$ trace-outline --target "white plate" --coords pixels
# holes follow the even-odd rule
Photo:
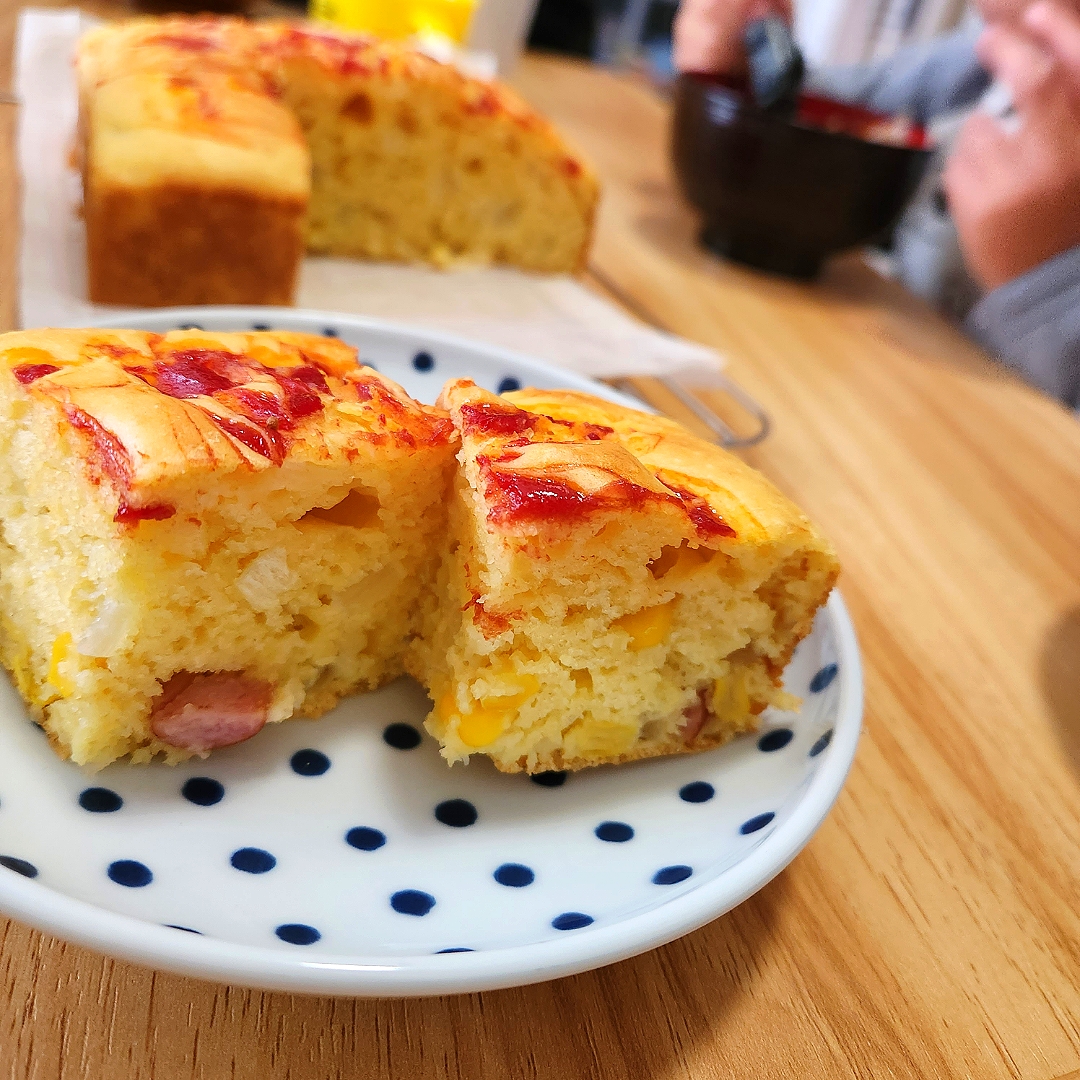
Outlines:
[[[483,758],[449,770],[420,726],[428,706],[424,692],[407,680],[345,702],[321,721],[274,724],[251,741],[177,768],[115,765],[93,775],[57,759],[5,680],[0,687],[0,909],[36,927],[113,955],[167,970],[256,987],[327,994],[396,996],[476,991],[540,981],[611,963],[671,940],[726,912],[768,882],[798,853],[823,820],[840,790],[857,746],[863,689],[857,643],[843,603],[835,592],[785,672],[786,687],[806,700],[799,715],[767,710],[760,733],[709,753],[544,778],[555,784],[500,774]],[[335,332],[417,397],[430,403],[447,377],[468,376],[485,386],[578,387],[618,399],[610,389],[529,359],[450,337],[355,317],[284,309],[200,309],[132,313],[112,323],[161,331],[191,323],[210,329],[276,328]]]

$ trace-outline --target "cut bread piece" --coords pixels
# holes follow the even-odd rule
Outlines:
[[[404,644],[414,631],[420,596],[430,585],[431,552],[444,521],[443,505],[455,448],[446,415],[415,403],[396,385],[357,364],[355,350],[337,341],[298,334],[47,330],[0,335],[0,596],[2,656],[28,706],[61,755],[100,767],[126,754],[140,762],[162,753],[171,762],[246,739],[269,721],[321,714],[346,693],[376,686],[401,673]]]
[[[560,770],[708,749],[754,727],[765,706],[795,704],[780,688],[782,670],[834,584],[839,568],[831,548],[804,516],[759,473],[671,421],[575,392],[525,390],[499,398],[464,380],[448,384],[439,403],[449,409],[462,443],[438,588],[425,612],[423,640],[413,647],[409,666],[428,685],[435,706],[426,724],[452,762],[483,752],[504,772]]]

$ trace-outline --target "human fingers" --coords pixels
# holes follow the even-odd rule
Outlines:
[[[1007,156],[1007,136],[990,116],[974,112],[965,122],[954,143],[943,174],[943,183],[951,205],[956,197],[969,202],[980,192],[985,192],[988,186],[1000,173],[998,166]]]
[[[1059,64],[1069,77],[1075,88],[1080,92],[1080,13],[1077,9],[1078,4],[1065,4],[1055,0],[1039,0],[1027,9],[1023,18],[1024,25],[1034,38]]]
[[[673,61],[678,70],[691,72],[731,74],[738,65],[738,34],[751,0],[682,0],[673,23]]]
[[[736,74],[745,69],[746,60],[742,39],[744,27],[753,19],[775,14],[790,18],[790,0],[683,0],[677,13],[673,29],[673,56],[676,69],[683,71],[705,73]]]
[[[747,21],[751,21],[777,15],[790,23],[793,18],[792,0],[753,0],[749,7]]]
[[[1009,157],[1010,146],[1006,136],[992,118],[984,114],[976,113],[969,117],[958,136],[946,165],[942,180],[950,212],[965,261],[973,276],[986,288],[992,288],[1014,276],[1009,244],[1002,241],[1002,222],[1008,220],[1016,178],[1015,161]]]
[[[999,24],[987,28],[977,41],[976,48],[979,59],[995,78],[1010,88],[1015,106],[1022,110],[1027,102],[1040,93],[1048,83],[1054,71],[1054,59],[1044,48],[1029,36]]]

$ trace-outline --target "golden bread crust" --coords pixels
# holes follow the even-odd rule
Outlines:
[[[175,331],[164,335],[136,331],[40,330],[0,335],[0,376],[19,384],[29,398],[53,404],[61,428],[75,433],[86,467],[113,486],[119,501],[118,520],[124,520],[124,507],[138,511],[155,505],[155,498],[176,482],[241,469],[258,471],[281,466],[286,460],[328,463],[352,458],[361,444],[446,445],[451,427],[441,412],[415,402],[398,385],[357,362],[356,350],[339,341],[296,333]]]
[[[473,118],[512,123],[519,130],[542,138],[544,151],[555,161],[584,208],[593,211],[600,188],[595,174],[584,158],[572,151],[554,126],[506,84],[470,77],[452,65],[442,63],[403,43],[294,22],[263,22],[255,27],[265,69],[276,72],[289,63],[309,62],[320,67],[325,74],[357,89],[367,82],[421,84],[436,88],[442,96],[444,122],[450,127],[458,127]],[[365,111],[362,100],[352,100],[353,119]]]
[[[154,307],[177,305],[230,304],[287,305],[292,303],[300,259],[304,251],[304,200],[282,199],[248,191],[229,191],[168,184],[132,189],[112,187],[88,178],[84,199],[87,240],[88,297],[94,302]],[[163,228],[171,239],[167,244],[159,241]]]
[[[351,79],[434,83],[444,90],[448,116],[453,110],[468,114],[507,117],[526,130],[546,130],[558,142],[554,127],[506,85],[470,77],[455,67],[436,60],[402,42],[385,40],[367,34],[346,32],[323,25],[271,21],[257,24],[254,29],[263,60],[272,70],[287,62],[310,61],[338,79]]]

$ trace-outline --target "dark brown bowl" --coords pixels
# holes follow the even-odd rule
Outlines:
[[[760,111],[743,88],[719,77],[683,74],[676,84],[672,150],[676,174],[686,196],[703,214],[702,244],[716,253],[760,269],[800,278],[814,277],[827,255],[887,236],[918,183],[929,154],[920,128],[912,127],[904,145],[890,145],[849,134],[889,120],[863,110],[804,95],[795,120]]]

